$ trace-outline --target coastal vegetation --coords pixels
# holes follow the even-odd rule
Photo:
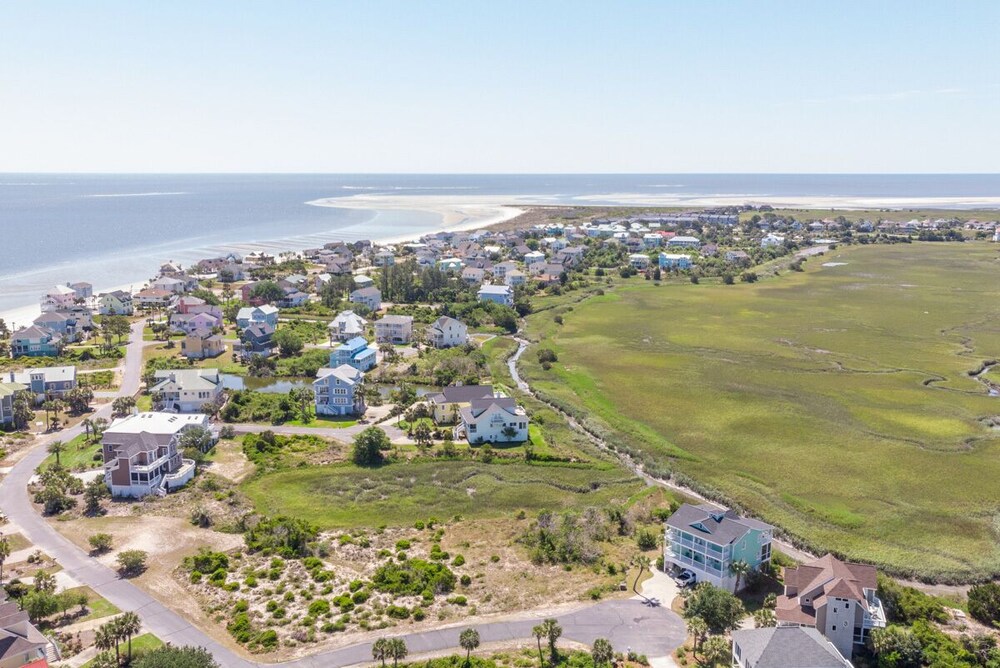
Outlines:
[[[803,270],[756,283],[658,283],[636,279],[583,300],[556,297],[538,301],[525,329],[537,347],[553,351],[546,364],[531,350],[520,359],[521,370],[540,394],[573,415],[615,447],[632,454],[650,473],[669,477],[753,512],[812,548],[875,563],[892,572],[941,580],[980,579],[1000,574],[1000,552],[994,534],[998,518],[995,498],[997,432],[988,425],[1000,406],[973,373],[987,360],[999,358],[997,320],[983,305],[997,302],[1000,285],[984,279],[996,272],[996,251],[987,245],[913,244],[840,248],[804,263]]]

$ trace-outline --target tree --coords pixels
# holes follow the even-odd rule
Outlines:
[[[185,453],[189,452],[194,455],[200,455],[210,450],[213,444],[213,436],[210,430],[202,427],[195,426],[184,430],[181,435],[179,441],[179,446]]]
[[[761,628],[776,627],[776,619],[774,610],[764,607],[754,612],[753,616],[755,628]]]
[[[461,632],[459,640],[461,647],[467,651],[466,663],[469,663],[472,651],[479,647],[480,643],[480,634],[475,628],[467,628]]]
[[[372,654],[373,660],[380,661],[382,664],[383,668],[385,667],[387,658],[389,657],[389,640],[385,638],[379,638],[372,644]]]
[[[94,395],[93,391],[88,387],[75,387],[67,393],[67,402],[71,411],[77,414],[81,414],[87,412],[90,408],[90,403],[93,401]]]
[[[388,651],[393,660],[394,667],[398,665],[398,660],[405,659],[408,654],[408,649],[403,638],[393,638],[389,640]]]
[[[282,299],[285,295],[284,291],[276,282],[268,280],[263,280],[255,284],[250,294],[250,299],[260,299],[266,302],[271,303]]]
[[[33,587],[34,591],[50,594],[55,593],[56,584],[54,575],[51,574],[44,570],[39,570],[35,575],[33,581],[34,582]]]
[[[706,640],[702,647],[704,662],[708,665],[713,666],[720,663],[728,664],[731,654],[730,642],[725,636],[712,636]]]
[[[304,341],[297,333],[289,329],[280,329],[273,334],[273,342],[278,346],[281,357],[288,357],[301,352],[304,347]]]
[[[142,625],[139,617],[134,611],[129,611],[122,614],[117,620],[119,631],[123,637],[127,640],[128,647],[127,652],[129,665],[131,665],[132,657],[132,649],[131,642],[133,636],[139,633]]]
[[[66,448],[65,444],[61,440],[57,440],[50,443],[47,447],[47,451],[51,454],[55,455],[56,459],[56,465],[61,466],[60,456],[62,452],[64,452]]]
[[[540,662],[540,666],[544,666],[544,658],[542,652],[541,644],[542,638],[546,636],[546,631],[543,625],[536,625],[532,628],[532,632],[537,641],[538,651]]]
[[[419,448],[425,448],[432,445],[432,433],[428,424],[422,421],[414,427],[413,437]]]
[[[381,450],[387,450],[391,447],[391,443],[386,433],[378,427],[372,425],[360,433],[354,438],[351,457],[353,463],[358,466],[365,467],[379,466],[384,460]]]
[[[972,586],[968,593],[968,605],[969,613],[975,618],[985,624],[995,626],[1000,620],[1000,584],[993,583]]]
[[[179,647],[167,644],[144,654],[135,660],[132,664],[132,668],[221,668],[206,648],[185,646]]]
[[[614,658],[614,651],[610,641],[604,638],[597,638],[594,642],[591,651],[592,659],[596,668],[606,663],[609,667],[612,663]]]
[[[878,657],[879,665],[888,668],[917,668],[923,664],[923,649],[919,640],[911,629],[895,625],[891,625],[885,628],[873,629],[870,636],[873,650]]]
[[[88,540],[93,552],[98,554],[106,552],[110,550],[112,546],[113,538],[109,533],[98,533],[90,536]]]
[[[126,550],[118,554],[116,559],[119,566],[119,570],[124,577],[128,577],[139,574],[145,569],[146,565],[147,553],[141,550]]]
[[[743,604],[732,593],[705,582],[698,584],[688,598],[685,606],[684,617],[688,619],[696,616],[702,618],[712,633],[723,633],[738,628],[739,623],[745,614]]]
[[[704,639],[708,632],[708,626],[702,618],[694,615],[686,620],[687,633],[692,637],[694,650],[697,653]]]
[[[3,582],[3,566],[7,558],[9,558],[12,551],[9,539],[1,534],[0,537],[0,586]]]
[[[113,416],[118,417],[128,415],[136,405],[136,401],[134,397],[130,396],[123,396],[115,399],[112,404],[112,408]]]
[[[104,650],[115,649],[116,665],[120,665],[120,652],[119,643],[123,636],[121,632],[121,628],[117,618],[101,625],[97,630],[95,636],[95,644],[100,649]]]
[[[131,324],[126,316],[119,315],[114,315],[104,319],[102,323],[102,328],[107,327],[109,332],[117,338],[120,344],[124,338],[130,334],[131,328]]]
[[[13,415],[12,415],[14,427],[19,430],[27,428],[34,417],[34,411],[32,407],[32,399],[29,391],[21,391],[16,394],[13,400]]]
[[[58,602],[56,597],[53,593],[45,591],[32,590],[25,595],[21,602],[21,608],[26,612],[33,623],[37,623],[41,620],[54,614],[58,611]]]
[[[562,635],[563,629],[555,619],[550,618],[543,621],[542,626],[548,642],[550,655],[550,659],[553,664],[557,664],[558,655],[556,645],[558,638]]]
[[[300,417],[306,423],[312,418],[308,408],[313,405],[315,401],[315,393],[310,387],[303,387],[301,388],[293,389],[289,391],[289,398],[297,403],[299,409]]]
[[[734,585],[734,593],[739,591],[741,580],[750,573],[752,569],[748,562],[741,560],[735,560],[729,565],[729,570],[736,578]]]
[[[632,587],[634,594],[640,595],[637,589],[637,584],[645,570],[648,569],[651,563],[649,557],[642,555],[638,555],[636,558],[636,563],[638,567],[638,571]]]
[[[100,514],[102,510],[100,503],[109,493],[103,477],[97,477],[92,480],[87,485],[84,492],[85,506],[85,513],[92,516]]]

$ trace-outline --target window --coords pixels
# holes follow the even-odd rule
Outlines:
[[[833,625],[832,627],[832,631],[836,631],[837,629],[836,625]]]

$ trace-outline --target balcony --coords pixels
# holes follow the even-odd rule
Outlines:
[[[865,590],[866,604],[866,610],[863,621],[864,628],[884,628],[887,623],[884,609],[881,601],[872,590]]]

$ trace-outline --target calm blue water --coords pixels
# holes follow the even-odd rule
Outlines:
[[[133,282],[138,288],[165,259],[186,263],[233,248],[245,252],[258,248],[305,248],[336,240],[375,239],[427,232],[441,227],[436,215],[419,212],[374,212],[307,205],[310,200],[359,194],[528,196],[539,203],[568,203],[585,196],[588,204],[615,204],[617,194],[671,195],[680,199],[714,195],[900,197],[983,197],[1000,195],[1000,175],[419,175],[0,175],[0,312],[36,302],[41,291],[58,282],[88,280],[99,290]]]

